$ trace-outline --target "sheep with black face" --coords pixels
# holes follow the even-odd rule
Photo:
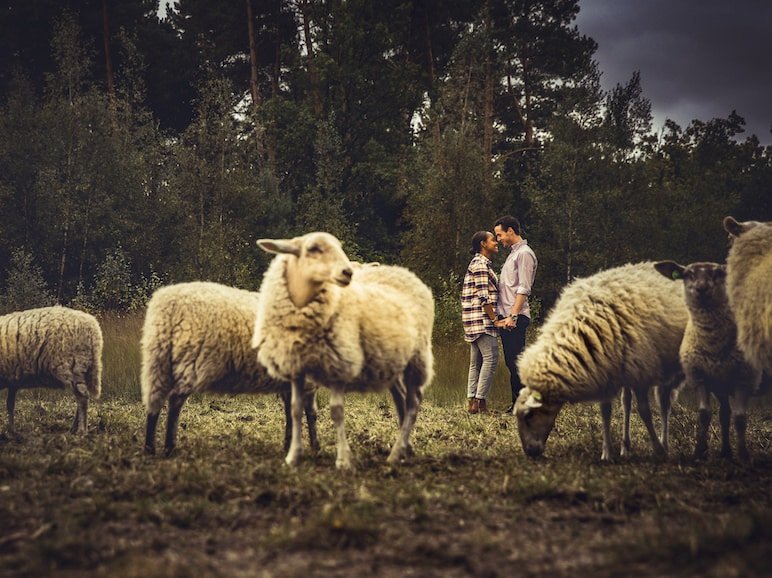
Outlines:
[[[708,430],[711,419],[710,394],[714,395],[720,403],[719,416],[721,428],[721,456],[728,458],[732,456],[729,430],[730,414],[734,414],[734,424],[737,435],[738,453],[741,460],[748,461],[749,457],[746,441],[746,411],[748,399],[761,382],[761,372],[749,364],[737,344],[737,327],[729,305],[726,290],[726,266],[717,263],[699,262],[684,266],[672,261],[664,261],[655,264],[656,269],[668,279],[682,279],[685,299],[689,312],[689,318],[679,353],[687,384],[697,390],[699,402],[699,412],[695,458],[705,458],[708,450]]]

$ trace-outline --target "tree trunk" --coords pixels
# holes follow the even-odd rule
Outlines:
[[[60,259],[59,278],[57,292],[57,302],[61,303],[62,301],[65,269],[66,265],[66,257],[68,238],[69,223],[65,221],[64,225],[62,247]]]
[[[428,92],[430,103],[434,105],[434,92],[435,76],[433,50],[432,46],[431,39],[428,9],[427,3],[424,3],[424,33],[425,43],[426,65],[428,88]],[[438,118],[433,124],[432,134],[436,144],[439,144],[441,132]]]
[[[252,6],[252,0],[245,0],[247,11],[250,63],[251,74],[250,83],[250,88],[252,100],[253,116],[257,152],[261,166],[264,162],[265,157],[264,138],[264,131],[259,118],[259,110],[262,103],[262,100],[258,84],[258,72],[255,43],[254,22]]]
[[[83,240],[81,250],[80,261],[79,266],[78,281],[79,285],[83,280],[83,270],[88,241],[89,231],[89,211],[90,203],[86,203],[86,209],[84,215],[84,223]]]
[[[106,73],[107,91],[111,100],[114,99],[115,95],[112,63],[110,49],[110,37],[108,21],[108,16],[106,0],[102,0],[103,39],[104,43]]]
[[[485,1],[485,16],[486,44],[484,68],[484,95],[483,128],[484,132],[483,137],[483,159],[487,166],[490,164],[492,156],[493,128],[493,78],[491,56],[492,56],[491,37],[491,28],[490,7],[489,0]]]
[[[317,119],[321,119],[323,110],[319,75],[316,67],[314,54],[313,41],[310,29],[310,18],[308,12],[308,0],[299,3],[303,24],[304,40],[308,56],[308,71],[312,89],[312,103],[314,112]]]
[[[534,135],[534,128],[532,120],[528,117],[529,113],[528,105],[530,102],[530,97],[526,92],[526,104],[524,107],[519,98],[514,92],[514,89],[511,82],[511,76],[507,75],[507,83],[509,92],[512,97],[515,110],[522,125],[524,133],[525,150],[533,147],[535,142]]]

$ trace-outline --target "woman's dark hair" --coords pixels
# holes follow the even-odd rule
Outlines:
[[[481,252],[481,247],[482,243],[486,241],[489,236],[493,236],[490,232],[486,231],[477,231],[473,236],[471,242],[471,247],[470,254],[474,255]]]

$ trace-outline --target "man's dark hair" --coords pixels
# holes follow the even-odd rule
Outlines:
[[[474,255],[481,252],[481,247],[482,243],[486,241],[489,235],[493,235],[487,231],[477,231],[472,237],[470,254]]]
[[[522,236],[522,229],[520,223],[516,217],[510,215],[506,215],[501,217],[496,220],[494,224],[494,228],[500,225],[505,232],[511,227],[517,236]]]

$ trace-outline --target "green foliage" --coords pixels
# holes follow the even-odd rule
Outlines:
[[[439,290],[435,292],[435,313],[434,336],[435,341],[446,342],[456,341],[463,337],[463,328],[461,318],[462,307],[460,299],[461,279],[452,271],[442,281]]]
[[[8,312],[52,305],[54,300],[48,289],[39,266],[35,264],[33,254],[22,248],[14,251],[11,259],[10,268],[8,272],[5,292],[0,297],[0,310]]]
[[[95,275],[95,286],[93,292],[93,301],[98,310],[117,311],[128,309],[131,299],[131,280],[130,263],[122,248],[118,245],[113,252],[105,256]]]
[[[730,213],[742,219],[772,220],[769,193],[772,180],[772,148],[761,147],[755,136],[740,141],[745,122],[738,113],[681,127],[670,123],[660,136],[651,133],[651,109],[638,73],[606,94],[600,88],[594,42],[575,29],[578,1],[428,2],[252,2],[255,60],[250,62],[246,3],[222,6],[200,0],[181,0],[163,22],[155,17],[152,1],[82,4],[78,12],[64,11],[52,0],[28,0],[0,13],[0,271],[9,271],[14,250],[33,247],[43,281],[59,301],[90,308],[137,308],[157,283],[203,278],[255,289],[270,258],[254,245],[257,238],[289,236],[320,228],[340,236],[352,257],[410,266],[433,288],[443,311],[452,312],[446,284],[449,272],[460,275],[468,262],[468,237],[506,212],[521,218],[540,263],[534,293],[547,311],[558,292],[572,278],[627,261],[644,259],[723,260],[726,252],[720,218]],[[118,245],[130,266],[106,271]],[[452,314],[439,313],[441,332],[451,336]],[[115,89],[107,90],[108,63]],[[110,24],[104,39],[103,16]]]

